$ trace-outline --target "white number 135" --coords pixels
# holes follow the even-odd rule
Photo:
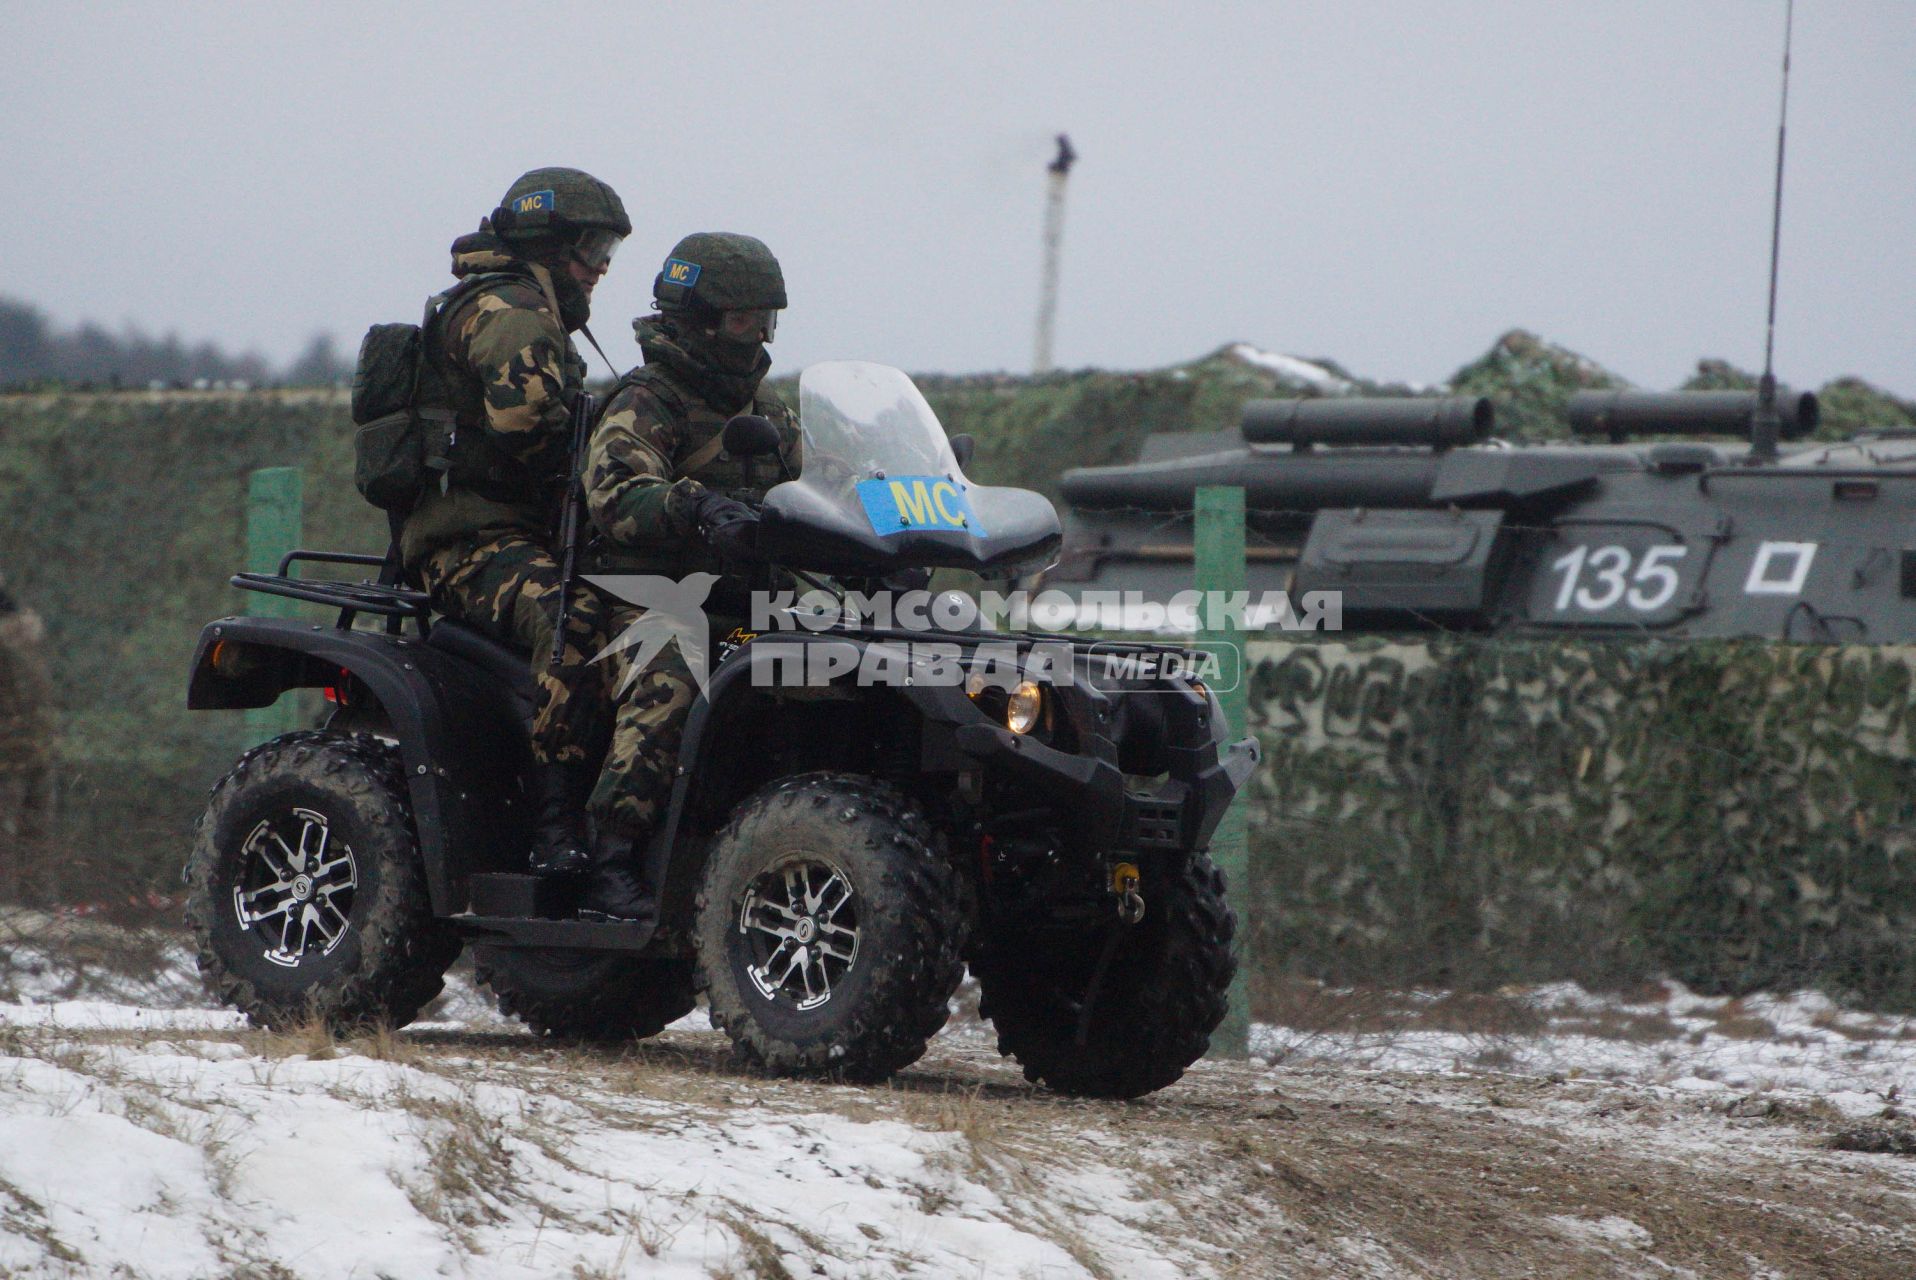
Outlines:
[[[1551,563],[1551,570],[1561,573],[1563,579],[1554,601],[1555,611],[1566,611],[1573,604],[1585,612],[1602,612],[1622,603],[1635,611],[1651,612],[1669,603],[1679,588],[1679,574],[1673,565],[1687,554],[1687,547],[1672,544],[1649,547],[1633,567],[1632,551],[1618,544],[1593,548],[1580,545]]]

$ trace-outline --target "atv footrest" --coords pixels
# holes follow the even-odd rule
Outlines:
[[[523,918],[570,919],[577,911],[580,889],[579,878],[572,876],[538,876],[523,874],[479,874],[471,877],[469,883],[470,912],[475,916]]]
[[[640,951],[649,945],[655,932],[655,925],[643,924],[521,918],[464,914],[450,917],[450,922],[470,944],[500,947],[519,947],[611,951]]]

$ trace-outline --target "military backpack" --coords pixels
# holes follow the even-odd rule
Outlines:
[[[356,428],[354,481],[359,491],[374,506],[404,515],[435,472],[449,468],[455,418],[449,405],[420,404],[421,369],[425,359],[428,331],[453,300],[477,284],[502,277],[503,273],[482,273],[466,277],[450,289],[429,297],[420,323],[391,323],[371,325],[362,342],[352,384],[351,413]]]

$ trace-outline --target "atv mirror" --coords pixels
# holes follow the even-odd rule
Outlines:
[[[949,445],[961,471],[968,467],[975,453],[977,441],[974,436],[968,433],[960,433],[949,438]]]
[[[782,443],[778,429],[767,417],[754,414],[740,414],[727,421],[723,430],[722,447],[727,454],[733,457],[754,457],[778,452]]]

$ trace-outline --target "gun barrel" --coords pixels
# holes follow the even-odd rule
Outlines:
[[[560,518],[561,556],[558,610],[549,665],[558,666],[563,660],[572,591],[576,574],[583,499],[583,472],[596,410],[595,398],[581,388],[577,393],[570,414],[569,451],[568,468]]]
[[[1263,511],[1310,511],[1339,507],[1419,507],[1432,505],[1431,494],[1442,456],[1424,452],[1293,454],[1261,454],[1248,449],[1165,463],[1128,467],[1083,468],[1067,472],[1061,480],[1061,493],[1072,506],[1084,510],[1140,509],[1154,511],[1188,511],[1192,508],[1195,488],[1206,485],[1243,486],[1248,508]]]
[[[1491,433],[1495,410],[1487,397],[1452,397],[1374,397],[1323,399],[1253,400],[1244,405],[1241,428],[1244,439],[1250,444],[1288,444],[1300,451],[1316,445],[1347,446],[1383,445],[1416,446],[1440,449],[1482,441]]]
[[[1620,390],[1583,391],[1572,395],[1567,409],[1572,432],[1580,436],[1606,437],[1616,441],[1635,436],[1672,435],[1700,436],[1721,435],[1749,439],[1760,396],[1754,391],[1696,391],[1664,393]],[[1820,407],[1814,393],[1779,390],[1775,401],[1783,439],[1797,439],[1812,432],[1820,419]]]

